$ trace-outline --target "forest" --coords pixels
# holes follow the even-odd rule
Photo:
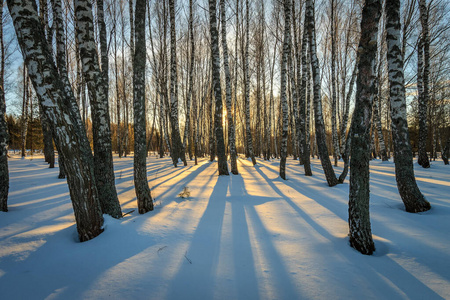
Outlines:
[[[193,199],[198,199],[204,212],[189,239],[194,244],[203,239],[214,239],[203,223],[223,234],[237,235],[251,261],[257,248],[270,256],[269,261],[277,263],[276,247],[258,245],[251,237],[266,235],[260,214],[288,219],[289,213],[274,204],[282,200],[309,224],[327,213],[312,216],[300,210],[311,198],[337,215],[328,225],[346,229],[337,234],[351,251],[374,257],[386,256],[390,244],[371,231],[379,226],[379,215],[372,216],[372,209],[386,209],[379,201],[398,200],[403,206],[394,208],[407,215],[405,223],[417,227],[417,218],[450,213],[450,204],[444,193],[449,189],[450,121],[450,6],[447,0],[264,0],[6,0],[0,13],[0,206],[5,236],[0,232],[0,243],[15,245],[8,237],[17,208],[34,202],[20,176],[41,179],[41,185],[55,186],[71,204],[71,226],[75,226],[77,243],[113,236],[130,218],[145,227],[145,218],[164,223],[161,214],[169,209],[184,218],[178,210],[186,209],[196,215]],[[281,284],[278,290],[261,292],[249,298],[301,298],[295,287]],[[204,295],[192,293],[197,298],[243,298],[248,291],[238,284],[235,293],[216,294],[213,287]],[[417,288],[421,296],[450,297],[449,288],[435,288],[424,282],[426,289]],[[233,213],[232,226],[243,226],[244,231],[223,231],[228,209]],[[261,288],[262,273],[240,278]],[[169,283],[180,283],[189,273],[184,265]],[[107,295],[77,294],[74,298],[103,298]],[[183,295],[171,292],[157,297],[176,299]],[[318,299],[332,294],[316,293],[303,296]],[[372,294],[373,298],[399,295],[392,291],[383,294]],[[195,262],[185,251],[182,260],[189,265]],[[441,283],[445,286],[450,278],[439,270]],[[206,248],[203,255],[219,255],[213,248]],[[322,236],[333,241],[332,234],[316,229]],[[168,246],[160,244],[156,250],[161,256]],[[355,294],[337,293],[341,297],[361,295],[357,289]],[[151,239],[167,238],[161,231]],[[204,273],[194,280],[209,280]],[[450,245],[448,236],[439,245]],[[431,237],[438,239],[442,228]],[[280,267],[276,272],[288,277]],[[380,182],[386,182],[386,195]],[[442,217],[437,224],[447,225]],[[244,261],[234,261],[235,268]],[[275,231],[284,226],[277,223]],[[172,246],[177,239],[171,235]],[[252,219],[254,228],[247,224]]]

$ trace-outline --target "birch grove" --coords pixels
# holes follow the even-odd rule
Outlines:
[[[148,213],[154,207],[146,157],[154,156],[170,161],[176,172],[185,172],[193,165],[217,162],[218,175],[242,175],[246,168],[259,168],[268,161],[277,165],[279,178],[286,179],[292,176],[322,176],[329,188],[343,183],[350,173],[349,212],[350,244],[365,254],[373,253],[369,213],[369,161],[378,159],[395,163],[395,181],[407,212],[421,212],[430,209],[431,204],[420,191],[414,175],[414,161],[426,169],[438,163],[448,163],[450,134],[449,73],[450,59],[448,11],[445,1],[371,0],[364,2],[336,0],[281,0],[261,1],[239,0],[122,0],[28,1],[8,0],[0,19],[11,16],[14,27],[0,23],[1,59],[0,80],[0,209],[7,212],[8,180],[8,151],[19,150],[24,159],[42,149],[49,167],[59,167],[60,178],[67,178],[80,240],[89,240],[102,232],[103,212],[120,219],[123,215],[116,189],[115,163],[128,156],[134,158],[134,183],[139,213]],[[6,81],[5,64],[10,56],[23,58],[24,64]],[[3,37],[13,31],[22,52],[14,54]],[[297,169],[285,168],[289,159],[295,160]]]

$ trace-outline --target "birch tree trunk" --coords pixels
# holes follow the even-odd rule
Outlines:
[[[246,29],[245,27],[246,33],[245,46],[244,63],[243,61],[244,67],[244,93],[245,93],[244,97],[245,105],[245,120],[247,143],[247,152],[252,161],[253,165],[256,165],[256,160],[254,155],[253,146],[253,142],[250,124],[250,83],[249,60],[249,46],[250,42],[249,27],[250,27],[249,20],[250,19],[249,12],[250,8],[249,7],[249,0],[246,0]]]
[[[59,154],[58,157],[58,164],[59,170],[58,179],[65,179],[66,177],[65,168],[64,170],[64,165],[63,156]]]
[[[118,58],[117,51],[118,53],[117,38],[117,23],[118,21],[116,15],[116,2],[113,2],[113,8],[114,12],[113,16],[114,30],[114,64],[115,82],[116,104],[116,121],[117,125],[116,134],[117,150],[119,158],[121,158],[123,150],[122,149],[122,140],[121,117],[121,98],[119,86],[119,77]]]
[[[71,101],[75,102],[75,98],[69,99],[70,95],[65,92],[66,88],[52,60],[52,54],[45,38],[44,32],[38,16],[36,4],[32,1],[26,3],[19,0],[8,0],[7,2],[24,59],[29,72],[29,76],[36,92],[39,96],[39,100],[46,115],[51,123],[56,146],[60,155],[64,156],[68,184],[76,220],[78,235],[81,242],[94,238],[102,232],[103,218],[96,188],[93,166],[93,159],[89,146],[85,133],[79,128],[70,106]]]
[[[441,155],[445,165],[449,165],[449,161],[448,159],[450,155],[450,137],[448,137],[447,140],[446,144],[443,150],[442,151]]]
[[[345,164],[345,160],[344,156],[347,156],[348,161],[348,153],[349,152],[345,153],[346,149],[350,150],[350,147],[346,147],[346,145],[348,138],[346,138],[348,124],[348,120],[350,111],[350,102],[353,91],[358,69],[359,57],[358,51],[356,54],[356,60],[351,74],[351,78],[348,87],[347,93],[344,92],[346,91],[345,84],[345,76],[343,76],[343,80],[344,84],[342,90],[342,98],[344,102],[343,105],[343,114],[340,125],[340,136],[341,146],[340,151],[342,156]],[[346,38],[346,44],[350,46],[350,34],[352,27],[349,23]],[[348,64],[345,63],[344,66]]]
[[[176,167],[178,162],[178,158],[182,160],[185,167],[187,164],[183,147],[181,140],[179,127],[178,116],[178,83],[177,66],[176,37],[175,14],[175,0],[169,0],[170,33],[170,42],[171,40],[170,54],[170,116],[172,132],[172,158],[174,166]]]
[[[228,141],[230,152],[231,174],[238,175],[237,158],[235,138],[235,127],[232,109],[231,96],[231,78],[229,65],[228,50],[227,42],[226,37],[226,21],[225,2],[224,0],[220,0],[221,21],[222,39],[222,50],[224,66],[225,75],[226,93],[226,107],[227,111],[228,131]]]
[[[358,53],[356,60],[352,73],[348,89],[348,91],[345,97],[344,104],[344,112],[340,129],[340,133],[341,137],[340,138],[343,142],[341,146],[340,152],[344,155],[344,151],[345,145],[344,140],[346,140],[347,129],[348,125],[348,121],[350,110],[350,100],[353,93],[354,86],[356,81],[357,74],[359,61],[359,55]]]
[[[198,163],[198,121],[199,117],[198,115],[197,100],[197,96],[195,97],[193,97],[193,122],[192,126],[193,132],[193,142],[194,154],[193,152],[194,158],[194,164],[197,165]]]
[[[238,72],[239,68],[238,57],[239,49],[238,44],[239,46],[240,28],[240,22],[239,13],[240,1],[236,0],[235,12],[236,20],[235,19],[236,27],[234,40],[235,42],[234,49],[234,92],[233,96],[235,112],[236,114],[233,119],[236,123],[236,121],[238,114],[238,100],[237,102],[238,96],[237,97],[238,91]],[[245,147],[243,152],[247,153]],[[245,146],[245,137],[244,139],[244,148]]]
[[[0,63],[0,211],[7,212],[8,210],[7,204],[9,187],[9,182],[8,159],[7,161],[8,154],[7,150],[8,136],[8,128],[5,117],[6,117],[6,106],[4,88],[5,55],[5,48],[3,36],[3,3],[0,10],[0,54],[1,58]]]
[[[270,131],[268,130],[268,126],[270,115],[270,108],[268,108],[267,97],[267,84],[266,75],[267,77],[266,68],[266,61],[265,56],[268,49],[265,42],[266,38],[266,33],[265,26],[266,22],[264,1],[261,1],[261,18],[260,23],[262,34],[261,32],[262,62],[261,66],[263,89],[263,128],[262,133],[263,137],[261,140],[261,146],[263,153],[263,157],[265,161],[269,159],[267,148],[270,147]],[[265,144],[269,141],[268,145]]]
[[[222,121],[223,117],[222,115],[223,107],[222,93],[220,79],[220,63],[219,38],[217,27],[216,8],[216,0],[209,0],[210,29],[211,39],[212,76],[215,102],[215,112],[214,117],[216,144],[218,160],[218,167],[219,175],[229,175],[225,150]]]
[[[426,149],[427,139],[427,111],[429,99],[429,84],[430,62],[430,41],[428,25],[428,8],[425,0],[419,0],[420,21],[422,26],[422,35],[419,42],[418,53],[419,58],[418,61],[418,80],[417,84],[418,88],[419,110],[419,130],[418,153],[418,164],[425,168],[429,168],[430,166],[429,160]],[[423,69],[419,65],[423,54]],[[422,82],[418,82],[421,77]],[[422,88],[419,88],[419,84],[421,84]]]
[[[23,93],[22,106],[21,127],[21,156],[22,158],[26,156],[26,140],[28,124],[28,116],[29,96],[28,91],[29,89],[28,84],[29,80],[26,68],[24,64],[23,73]]]
[[[336,13],[335,0],[331,0],[331,30],[330,28],[331,36],[331,73],[332,95],[332,109],[331,113],[332,113],[331,119],[332,127],[332,139],[334,151],[333,153],[334,157],[334,165],[337,166],[339,157],[340,156],[338,135],[337,128],[337,120],[336,116],[337,112],[336,85],[336,73],[335,69],[336,59],[336,26],[335,15]]]
[[[129,152],[128,142],[129,134],[128,109],[128,104],[126,87],[127,87],[126,79],[127,77],[125,69],[126,64],[125,53],[125,44],[126,40],[125,25],[125,14],[123,4],[120,8],[121,22],[121,35],[122,39],[121,44],[121,55],[122,59],[121,63],[122,83],[122,90],[121,88],[122,95],[123,117],[123,126],[122,139],[121,143],[123,151],[123,156],[126,157]],[[134,49],[132,41],[130,41],[130,53],[134,53]],[[135,17],[132,15],[130,15],[130,24],[135,24],[131,20]],[[131,29],[132,35],[129,35],[134,37],[134,31],[135,30]]]
[[[379,112],[379,107],[380,107],[382,91],[380,83],[381,77],[381,64],[379,64],[378,67],[377,77],[375,79],[376,83],[375,85],[376,93],[377,93],[373,102],[373,114],[374,124],[376,128],[377,131],[380,148],[380,153],[382,161],[386,161],[388,160],[386,148],[382,129],[381,116]]]
[[[44,152],[45,161],[49,164],[49,168],[54,168],[55,158],[55,154],[53,144],[53,139],[50,124],[47,119],[44,113],[43,112],[42,106],[43,105],[39,104],[39,111],[41,126],[43,134]]]
[[[312,0],[306,0],[306,19],[309,42],[309,47],[313,78],[314,104],[314,109],[315,127],[317,147],[323,169],[329,186],[335,186],[338,182],[333,168],[331,164],[326,143],[326,136],[322,110],[321,93],[321,81],[319,63],[316,52],[315,22],[314,19],[314,4]]]
[[[209,91],[209,103],[208,107],[209,111],[208,110],[209,116],[209,141],[208,139],[209,147],[209,151],[210,161],[213,162],[215,158],[216,154],[215,150],[216,150],[215,144],[216,145],[215,137],[214,132],[215,134],[215,128],[214,117],[213,108],[214,104],[213,97],[214,87],[212,71],[212,66],[211,68],[211,76],[210,74],[211,81],[211,85]],[[212,62],[212,57],[211,60]]]
[[[129,15],[130,21],[129,19],[130,31],[130,42],[129,46],[130,48],[130,52],[132,55],[130,55],[131,62],[132,66],[134,64],[134,60],[135,44],[134,38],[135,36],[135,26],[134,15],[135,17],[134,10],[134,0],[129,0],[128,3],[129,11]],[[124,23],[123,26],[125,26]]]
[[[293,54],[291,50],[288,56],[287,70],[286,70],[288,78],[288,83],[289,101],[289,116],[291,132],[291,140],[293,156],[293,159],[296,160],[299,153],[298,133],[299,129],[299,123],[297,122],[298,118],[298,96],[293,63],[292,58]]]
[[[68,102],[71,112],[76,121],[78,129],[84,131],[85,126],[79,112],[79,107],[76,102],[75,97],[71,88],[66,65],[66,42],[64,30],[64,24],[62,14],[62,7],[61,0],[52,0],[52,7],[54,19],[54,26],[56,46],[56,64],[60,77],[64,84],[64,90],[67,96]],[[58,155],[58,160],[59,172],[58,179],[66,179],[66,172],[64,168],[64,159],[63,155]],[[49,45],[51,43],[52,39],[50,32],[48,32],[47,40]],[[91,152],[90,146],[84,150]],[[44,101],[40,99],[40,104]],[[78,135],[83,136],[83,132]],[[43,9],[45,5],[43,0]],[[76,44],[77,43],[78,39],[76,39]],[[84,102],[84,96],[83,98],[83,104]],[[44,115],[44,121],[46,118]],[[83,86],[82,88],[84,92]]]
[[[101,204],[102,212],[110,215],[115,218],[121,218],[122,214],[115,186],[115,179],[113,165],[110,122],[108,96],[108,86],[106,82],[107,78],[104,78],[99,66],[96,43],[95,45],[94,34],[92,7],[90,0],[75,0],[75,7],[76,21],[78,25],[78,29],[77,33],[79,41],[80,55],[82,61],[83,73],[87,83],[92,114],[92,122],[94,153],[94,164],[95,176]]]
[[[313,158],[314,156],[314,149],[312,152],[311,150],[314,146],[317,143],[315,143],[315,139],[314,137],[314,142],[312,144],[311,141],[311,123],[312,114],[311,109],[313,109],[313,104],[311,100],[311,67],[309,51],[307,52],[306,65],[307,66],[305,75],[306,79],[306,84],[305,91],[306,97],[305,101],[306,107],[306,130],[305,134],[306,140],[306,144],[308,156],[312,154]],[[307,26],[306,21],[305,23],[305,29]],[[311,143],[313,146],[313,147],[311,147]]]
[[[262,1],[258,7],[258,28],[257,33],[258,38],[254,46],[258,48],[257,54],[258,66],[258,71],[260,74],[261,83],[259,84],[259,88],[261,93],[260,106],[262,106],[262,110],[259,106],[258,110],[259,118],[260,118],[258,132],[260,136],[258,139],[258,157],[262,152],[263,156],[263,159],[266,160],[266,148],[265,143],[267,139],[267,101],[266,68],[266,57],[268,49],[266,39],[266,27],[265,8],[264,1]]]
[[[291,40],[290,31],[290,23],[291,13],[290,4],[291,4],[289,0],[284,0],[284,12],[285,16],[284,35],[283,48],[280,75],[280,100],[282,108],[282,112],[283,116],[282,121],[282,128],[281,147],[280,152],[281,156],[280,165],[280,177],[286,181],[286,175],[285,168],[287,152],[288,124],[289,126],[288,111],[288,107],[286,91],[287,82],[286,78],[288,57],[290,54],[290,38]]]
[[[363,254],[367,255],[371,255],[375,249],[372,238],[369,209],[370,190],[369,189],[369,164],[371,151],[370,144],[371,136],[370,132],[373,101],[376,91],[374,83],[376,68],[377,38],[378,32],[378,23],[381,13],[381,0],[367,0],[362,10],[361,29],[361,36],[358,49],[360,57],[358,65],[359,70],[357,80],[356,103],[352,123],[351,155],[350,164],[349,218],[349,227],[350,245]]]
[[[53,143],[53,139],[51,130],[50,125],[45,115],[42,110],[41,104],[38,104],[40,122],[43,135],[44,153],[45,162],[49,163],[49,168],[54,168],[55,160],[55,155]],[[47,35],[47,40],[49,44],[52,44],[53,38],[53,29],[49,28],[48,23],[48,9],[46,1],[40,0],[39,3],[39,15],[41,19],[41,23],[44,29],[44,31]]]
[[[109,65],[108,54],[107,39],[106,26],[104,18],[104,0],[97,0],[97,16],[98,28],[100,44],[101,68],[101,72],[104,79],[106,99],[109,99]]]
[[[303,165],[301,152],[304,151],[300,149],[302,146],[300,142],[301,138],[301,120],[299,112],[300,108],[301,77],[301,50],[299,46],[299,38],[300,34],[297,26],[297,22],[296,1],[292,0],[292,5],[291,3],[292,10],[292,49],[292,60],[293,64],[292,67],[293,79],[291,82],[291,86],[295,86],[294,112],[295,130],[295,140],[297,151],[298,156],[299,154],[299,164]],[[301,7],[300,9],[300,13],[299,15],[301,21]],[[294,95],[294,91],[292,90],[292,95]]]
[[[309,125],[307,128],[307,121],[309,124],[309,118],[307,118],[307,112],[308,110],[308,114],[310,109],[306,110],[306,106],[310,104],[309,103],[306,98],[307,89],[306,86],[309,79],[307,74],[308,72],[309,66],[307,63],[307,49],[308,39],[306,23],[305,21],[302,39],[301,54],[301,72],[300,81],[299,110],[299,130],[300,156],[300,160],[304,167],[305,176],[312,176],[312,172],[310,164],[310,153],[308,145],[309,143],[308,137]],[[299,66],[300,62],[297,57],[297,63]]]
[[[387,56],[389,76],[391,117],[391,123],[394,147],[394,156],[397,186],[407,212],[420,212],[429,210],[431,208],[430,204],[424,197],[420,191],[415,180],[412,157],[412,151],[409,137],[406,114],[406,107],[405,88],[403,70],[403,62],[401,50],[400,35],[400,0],[392,0],[386,2],[386,26]]]
[[[148,13],[148,17],[150,38],[150,42],[152,54],[154,72],[156,80],[156,85],[158,97],[159,111],[159,119],[160,137],[159,154],[160,158],[164,158],[165,150],[165,142],[172,157],[172,148],[171,148],[167,131],[166,117],[167,103],[167,90],[165,69],[166,61],[166,41],[167,21],[165,1],[164,0],[163,7],[163,12],[162,16],[163,20],[159,26],[163,28],[163,35],[160,34],[160,50],[159,61],[157,62],[153,40],[152,35],[151,18],[150,14],[151,10],[149,5]]]
[[[76,98],[71,87],[70,82],[68,76],[66,54],[66,40],[65,36],[62,9],[62,5],[61,0],[52,0],[52,5],[54,22],[54,26],[56,45],[56,64],[60,77],[64,84],[65,93],[68,95],[69,103],[72,115],[76,118],[77,125],[84,130],[84,124],[81,118],[79,111],[79,107],[77,103],[72,100]],[[48,41],[52,41],[49,33]],[[85,151],[91,151],[90,147]]]
[[[193,92],[193,76],[195,53],[194,31],[193,28],[193,0],[189,0],[189,39],[190,45],[189,68],[189,83],[188,92],[186,98],[186,118],[184,135],[183,144],[183,150],[189,145],[189,151],[188,151],[190,159],[192,159],[192,153],[190,149],[189,136],[190,138],[190,125],[191,107],[191,103]]]
[[[271,61],[270,74],[270,85],[269,106],[269,110],[268,125],[267,132],[268,130],[267,147],[267,160],[270,160],[272,152],[272,115],[276,114],[275,113],[274,104],[274,90],[273,86],[274,80],[275,66],[277,50],[278,38],[278,22],[276,23],[275,38],[275,42],[273,54],[273,57]],[[277,156],[277,152],[276,139],[277,134],[275,132],[273,142],[275,155]],[[273,127],[276,127],[275,124]]]
[[[136,42],[133,60],[133,91],[134,99],[133,103],[134,113],[134,182],[139,214],[143,214],[149,211],[153,210],[153,203],[149,186],[148,187],[146,160],[146,116],[145,93],[145,75],[146,53],[145,24],[146,0],[136,0],[135,19],[136,28],[135,31],[135,40]]]

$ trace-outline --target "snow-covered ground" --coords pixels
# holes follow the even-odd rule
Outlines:
[[[427,213],[413,214],[405,212],[396,187],[393,162],[371,161],[371,208],[372,230],[377,250],[373,256],[364,256],[349,247],[347,218],[348,182],[332,188],[328,187],[318,160],[312,159],[314,177],[305,177],[301,166],[290,158],[287,163],[287,182],[278,177],[279,161],[259,161],[254,168],[249,160],[239,159],[238,164],[240,175],[217,177],[217,165],[204,159],[195,167],[191,161],[187,167],[172,168],[170,158],[158,159],[153,156],[148,159],[148,177],[155,203],[155,210],[144,215],[138,215],[134,190],[132,157],[115,159],[117,189],[124,213],[135,210],[118,221],[105,215],[105,231],[95,239],[84,243],[78,243],[73,212],[65,180],[57,179],[58,169],[48,169],[41,155],[23,159],[13,154],[9,161],[10,175],[9,212],[0,214],[0,299],[9,299],[349,299],[450,299],[450,168],[439,161],[433,163],[431,169],[422,169],[415,164],[418,185],[433,207]],[[190,191],[190,198],[177,197],[185,187]]]

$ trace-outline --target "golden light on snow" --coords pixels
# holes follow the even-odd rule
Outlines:
[[[446,298],[450,295],[443,265],[448,257],[448,240],[441,228],[448,206],[438,189],[450,187],[444,177],[434,177],[429,171],[417,170],[417,180],[432,197],[433,211],[419,215],[402,212],[392,166],[375,161],[371,167],[371,210],[373,225],[373,236],[377,250],[373,257],[362,256],[348,245],[348,182],[332,188],[327,186],[318,159],[312,159],[313,177],[305,177],[297,161],[288,160],[288,181],[279,179],[279,165],[276,159],[269,162],[259,159],[255,167],[249,159],[238,159],[239,175],[217,176],[217,161],[209,162],[208,158],[200,158],[197,167],[190,160],[186,166],[173,167],[170,157],[156,158],[152,155],[148,160],[148,180],[155,206],[155,210],[141,216],[135,211],[118,220],[105,215],[105,232],[88,243],[77,243],[74,218],[66,186],[54,179],[42,181],[42,188],[36,179],[45,171],[43,167],[31,173],[35,179],[30,181],[18,171],[19,183],[15,182],[12,189],[11,211],[0,216],[6,226],[0,227],[0,279],[7,283],[17,278],[34,283],[28,289],[44,290],[44,298],[63,298],[75,294],[78,298],[95,299],[108,297],[127,298],[188,299],[304,299],[351,298],[356,294],[364,298],[382,298],[386,295],[411,298],[416,294]],[[123,213],[137,209],[133,178],[133,156],[119,159],[115,157],[116,185]],[[182,198],[177,195],[187,187],[191,196]]]

